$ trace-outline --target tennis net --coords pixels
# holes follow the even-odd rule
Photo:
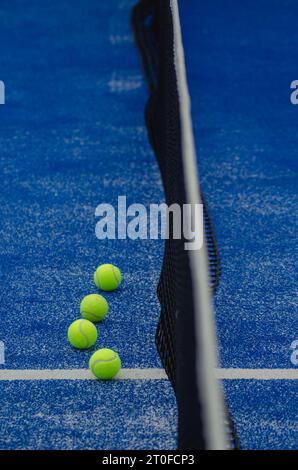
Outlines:
[[[205,200],[200,192],[198,179],[187,85],[177,0],[142,0],[133,8],[132,21],[135,40],[141,56],[142,66],[150,94],[146,108],[145,116],[150,142],[158,162],[162,178],[167,204],[204,204],[204,248],[194,251],[184,250],[185,239],[166,239],[163,265],[158,290],[161,312],[156,338],[157,347],[163,364],[175,391],[178,409],[178,449],[217,449],[236,448],[238,444],[236,433],[224,401],[220,385],[214,376],[217,365],[217,348],[211,298],[211,292],[215,290],[219,282],[220,270],[219,257],[211,221]]]

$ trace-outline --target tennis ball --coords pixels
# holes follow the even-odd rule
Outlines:
[[[100,289],[104,291],[111,291],[116,289],[120,284],[122,279],[120,269],[115,266],[111,264],[103,264],[97,268],[94,274],[94,281],[96,286]]]
[[[108,304],[106,300],[103,296],[96,294],[91,294],[86,296],[85,296],[81,302],[80,306],[80,310],[82,317],[90,321],[95,322],[102,321],[106,316],[108,312]]]
[[[97,339],[97,330],[93,323],[88,320],[84,319],[78,319],[71,324],[68,329],[68,339],[72,346],[79,349],[88,349],[94,345]]]
[[[119,355],[111,349],[99,349],[92,355],[89,361],[89,366],[92,372],[97,378],[101,379],[106,380],[114,378],[119,371],[121,367],[121,361]]]

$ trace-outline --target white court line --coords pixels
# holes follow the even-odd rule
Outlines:
[[[26,369],[22,370],[16,369],[0,369],[0,381],[17,381],[30,380],[34,381],[41,380],[96,380],[88,369]],[[216,378],[227,380],[298,380],[298,369],[235,369],[216,369]],[[146,369],[122,369],[118,375],[116,380],[168,380],[164,369],[158,368],[148,368]]]
[[[32,380],[95,380],[95,378],[91,372],[87,369],[33,369],[17,370],[0,369],[0,381]],[[117,376],[117,380],[162,380],[167,379],[164,369],[159,368],[152,368],[148,369],[122,369]]]
[[[298,380],[298,368],[282,369],[236,369],[230,368],[228,369],[218,369],[216,374],[218,378],[222,379],[233,380]]]

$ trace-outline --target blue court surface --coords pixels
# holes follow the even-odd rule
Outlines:
[[[291,344],[298,338],[297,291],[297,189],[298,152],[297,127],[298,107],[290,104],[291,83],[297,75],[296,52],[297,37],[296,18],[298,6],[296,1],[263,0],[244,2],[216,0],[212,2],[192,0],[180,3],[180,12],[198,158],[202,187],[210,206],[222,260],[222,276],[219,290],[216,296],[216,310],[221,352],[222,367],[252,369],[293,369]],[[244,448],[298,449],[298,393],[297,381],[251,381],[226,383],[227,396]]]
[[[117,196],[126,195],[128,203],[160,203],[164,198],[158,166],[148,142],[144,119],[144,107],[148,96],[129,23],[133,0],[42,0],[2,0],[0,8],[1,76],[6,86],[6,104],[0,107],[1,224],[0,228],[1,304],[0,340],[5,344],[5,363],[0,366],[0,376],[5,371],[86,369],[90,352],[76,351],[69,346],[66,337],[68,325],[79,316],[79,304],[83,296],[96,291],[92,274],[100,263],[111,262],[122,268],[124,281],[118,290],[107,295],[111,315],[98,327],[99,337],[95,348],[108,347],[119,351],[124,369],[161,369],[154,341],[159,312],[156,290],[163,257],[163,241],[98,240],[95,235],[95,208],[102,202],[117,205]],[[298,370],[291,362],[291,343],[298,339],[295,265],[296,241],[295,213],[297,206],[297,131],[298,108],[290,103],[290,84],[297,76],[297,3],[264,0],[237,2],[183,0],[179,3],[201,183],[211,211],[221,255],[223,272],[219,290],[216,295],[216,314],[220,346],[221,366],[226,369],[266,369]],[[175,449],[177,425],[175,397],[169,382],[148,377],[144,379],[118,380],[106,383],[87,380],[0,380],[1,408],[0,449]],[[234,378],[223,383],[243,449],[293,449],[298,448],[297,381],[288,379],[284,376],[274,380]]]

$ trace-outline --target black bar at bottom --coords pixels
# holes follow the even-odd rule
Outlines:
[[[224,461],[229,462],[241,462],[249,464],[255,462],[279,462],[284,464],[289,461],[297,461],[297,451],[209,451],[188,451],[184,452],[166,451],[80,451],[21,451],[0,451],[0,464],[11,462],[17,462],[21,464],[30,463],[63,463],[67,464],[74,463],[85,466],[91,464],[98,466],[117,465],[121,465],[127,468],[133,468],[146,465],[175,465],[179,466],[184,465],[190,466],[200,464],[209,463],[215,461],[220,460],[221,466]]]

